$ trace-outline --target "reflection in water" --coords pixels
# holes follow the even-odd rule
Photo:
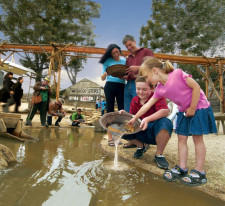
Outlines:
[[[101,153],[99,143],[103,136],[103,133],[95,133],[93,128],[86,127],[80,128],[67,128],[69,129],[55,128],[32,129],[25,131],[41,139],[38,143],[19,143],[11,140],[1,139],[1,143],[9,147],[19,160],[17,164],[9,169],[0,172],[0,206],[20,205],[37,206],[41,205],[48,206],[69,206],[73,205],[88,206],[130,205],[133,206],[152,205],[156,206],[173,205],[180,205],[207,206],[214,205],[221,206],[225,203],[212,198],[189,187],[178,184],[169,184],[165,182],[160,178],[133,166],[120,162],[122,170],[114,171],[110,170],[110,166],[114,164],[111,158],[106,156]]]
[[[21,144],[18,149],[16,156],[17,161],[22,162],[23,158],[24,160],[25,154],[25,144]]]

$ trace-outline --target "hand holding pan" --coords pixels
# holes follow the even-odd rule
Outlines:
[[[130,128],[127,124],[128,121],[132,119],[133,115],[129,113],[125,112],[122,113],[118,112],[110,112],[105,114],[99,119],[99,121],[100,125],[105,129],[111,132],[113,132],[119,134],[133,134],[138,132],[141,131],[140,125],[141,123],[140,119],[139,119],[135,121],[133,126],[131,127]]]
[[[126,70],[128,67],[127,65],[117,64],[118,65],[113,65],[108,67],[106,70],[106,72],[110,75],[114,77],[116,77],[120,78],[126,75]]]

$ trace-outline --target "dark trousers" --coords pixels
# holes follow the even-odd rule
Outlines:
[[[6,112],[8,112],[9,108],[9,106],[13,105],[15,102],[14,98],[12,97],[8,99],[6,103],[3,107],[3,111]]]
[[[48,125],[52,125],[52,116],[47,116],[47,123]],[[59,123],[60,121],[61,123],[62,117],[58,117],[58,118],[55,123],[55,125]]]
[[[106,100],[107,113],[110,112],[114,112],[114,108],[115,100],[116,99],[118,107],[118,110],[120,110],[124,109],[124,90],[125,84],[113,82],[106,82],[104,89]]]
[[[40,112],[40,116],[41,124],[45,124],[46,122],[47,106],[47,102],[41,102],[37,104],[32,104],[30,113],[29,114],[27,118],[27,122],[31,122],[33,118],[37,111],[38,109]]]
[[[72,122],[72,126],[79,126],[80,122]]]

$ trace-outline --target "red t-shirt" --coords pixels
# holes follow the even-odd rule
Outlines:
[[[134,56],[130,54],[128,57],[126,61],[126,65],[130,67],[131,66],[140,66],[142,62],[143,57],[150,56],[154,56],[153,52],[149,49],[145,48],[139,48],[135,54],[135,56]],[[136,78],[133,73],[134,72],[130,72],[129,71],[127,80],[132,80]]]
[[[142,119],[149,116],[158,111],[161,109],[168,109],[168,108],[165,98],[160,98],[147,112],[140,117],[140,119]],[[132,100],[130,106],[130,110],[129,112],[134,115],[138,112],[143,105],[140,102],[140,98],[137,96],[135,96]],[[153,96],[154,93],[153,92],[145,103],[147,103],[149,99]]]

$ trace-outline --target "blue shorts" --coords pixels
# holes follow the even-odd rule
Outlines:
[[[168,131],[169,135],[171,136],[171,135],[173,128],[172,122],[167,118],[162,118],[148,123],[148,127],[146,130],[142,131],[139,132],[135,134],[123,135],[122,138],[128,140],[132,140],[136,139],[143,143],[152,144],[152,145],[156,145],[156,137],[160,131],[164,129]]]
[[[183,112],[179,112],[178,115],[177,122],[177,126],[175,132],[177,134],[186,136],[199,135],[207,134],[212,133],[217,133],[217,127],[216,129],[215,119],[212,108],[210,106],[209,108],[196,110],[195,115],[192,117],[186,117]]]

